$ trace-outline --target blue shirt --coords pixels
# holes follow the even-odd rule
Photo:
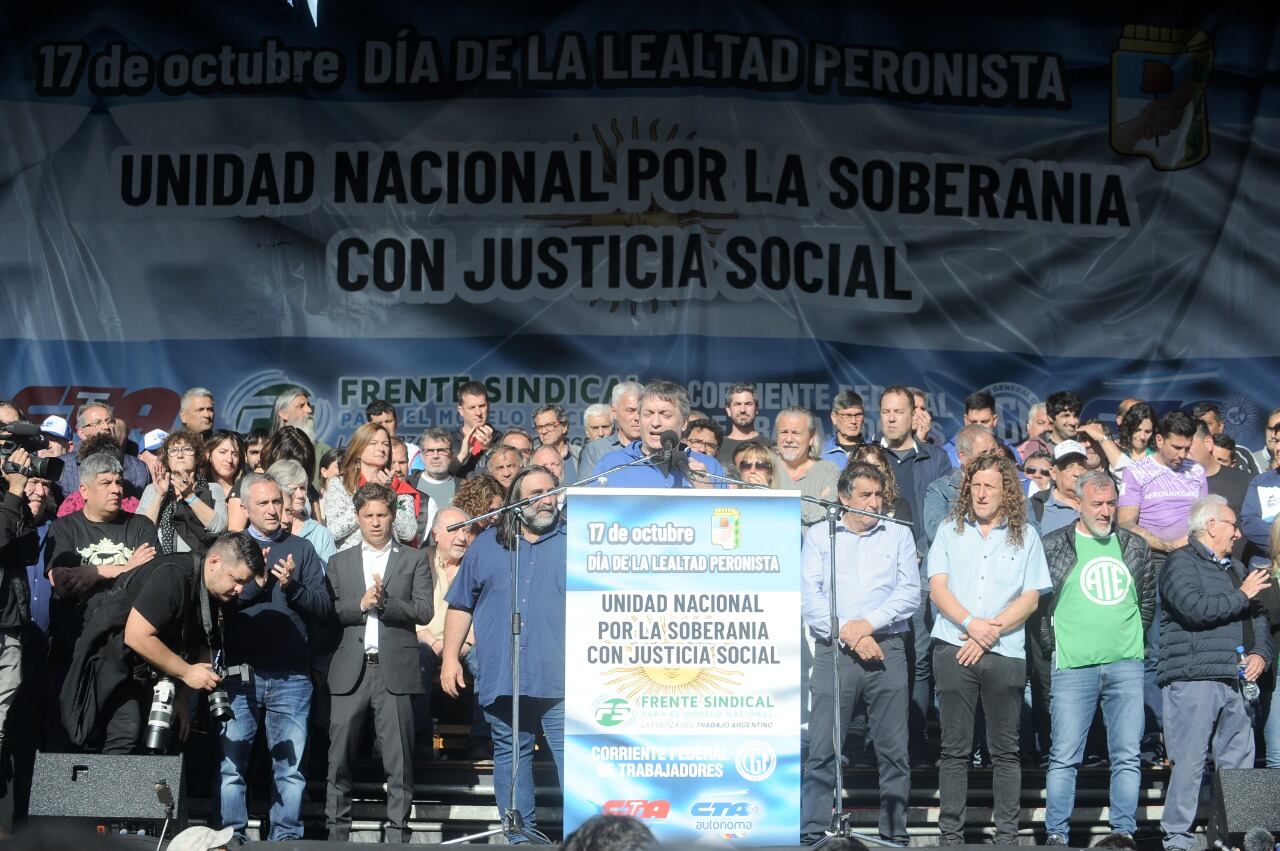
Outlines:
[[[1039,522],[1039,529],[1042,537],[1056,530],[1075,523],[1079,517],[1078,510],[1058,500],[1051,489],[1044,503],[1043,514]],[[1028,505],[1028,512],[1032,510],[1034,506]]]
[[[1008,526],[1003,522],[983,538],[974,522],[966,521],[962,532],[957,533],[955,523],[947,521],[940,526],[935,540],[928,553],[928,576],[947,575],[949,590],[969,613],[980,618],[993,618],[1025,592],[1035,590],[1042,594],[1050,592],[1052,586],[1040,537],[1029,523],[1024,529],[1022,546],[1015,550],[1007,539]],[[1001,636],[989,652],[1015,658],[1025,658],[1024,629],[1020,627]],[[931,632],[932,638],[957,646],[963,644],[961,627],[940,614]]]
[[[673,469],[670,476],[664,476],[655,464],[647,464],[624,469],[608,475],[606,483],[596,482],[594,486],[638,488],[688,488],[694,486],[681,471]],[[641,440],[636,440],[626,447],[612,451],[604,455],[595,466],[593,473],[597,475],[614,467],[646,457]],[[688,458],[700,461],[708,472],[720,476],[726,475],[723,466],[714,458],[686,448],[682,448]],[[723,482],[710,480],[715,488],[727,487]]]
[[[520,683],[522,696],[564,699],[564,679],[567,533],[562,525],[531,543],[522,537],[519,542],[519,589],[522,620]],[[477,695],[482,707],[492,704],[498,697],[511,696],[511,597],[510,552],[498,543],[495,528],[488,529],[472,542],[444,599],[450,607],[472,612],[476,644],[470,653],[477,654]]]
[[[837,617],[840,624],[865,618],[877,633],[903,633],[910,627],[910,617],[920,606],[920,583],[914,538],[908,526],[879,522],[865,533],[855,533],[842,522],[836,526]],[[830,541],[826,523],[807,529],[803,543],[801,584],[803,620],[816,638],[829,639],[830,611],[829,580],[830,576]]]
[[[50,601],[52,597],[52,586],[45,571],[45,560],[46,550],[44,544],[45,538],[52,523],[55,509],[50,504],[41,523],[36,527],[39,543],[39,557],[35,565],[26,566],[30,593],[30,609],[32,622],[42,634],[48,636],[50,617]]]
[[[848,464],[849,460],[849,453],[837,444],[837,436],[834,433],[825,439],[818,457],[836,464],[843,471]]]

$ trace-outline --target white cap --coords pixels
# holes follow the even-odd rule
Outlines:
[[[234,834],[234,828],[230,827],[218,830],[203,826],[195,826],[186,829],[176,835],[166,847],[171,851],[205,851],[222,848],[230,842]]]
[[[154,452],[159,450],[168,436],[168,432],[160,429],[154,429],[146,433],[143,438],[142,450],[147,451]]]
[[[1060,442],[1055,445],[1053,451],[1053,457],[1055,464],[1060,464],[1065,463],[1070,456],[1079,455],[1083,462],[1087,457],[1087,450],[1080,442],[1068,439]]]
[[[42,432],[47,435],[56,439],[65,441],[70,439],[71,430],[67,420],[59,416],[53,415],[48,417],[42,422],[40,427]]]

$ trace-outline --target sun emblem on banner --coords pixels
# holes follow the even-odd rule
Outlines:
[[[727,693],[741,685],[742,673],[721,667],[711,666],[669,666],[635,665],[608,669],[604,672],[605,684],[630,699],[644,695],[665,696],[670,695]],[[649,621],[647,633],[653,635],[666,635],[666,618]],[[637,642],[627,642],[628,647],[637,647]]]
[[[613,227],[622,228],[638,226],[686,228],[699,227],[712,246],[725,229],[708,223],[713,221],[738,219],[737,214],[694,211],[675,213],[663,209],[655,201],[643,212],[532,214],[525,217],[530,220],[549,222],[569,228],[582,227]],[[639,117],[632,116],[629,136],[623,131],[616,117],[609,122],[610,140],[598,124],[591,124],[591,134],[604,157],[603,178],[606,183],[618,183],[617,153],[621,146],[629,141],[672,142],[681,138],[692,141],[697,132],[689,132],[682,137],[679,123],[671,124],[663,138],[660,119],[654,119],[642,130]],[[596,299],[589,302],[591,306],[607,304],[610,313],[618,312],[624,302]],[[658,300],[651,299],[647,303],[651,314],[659,310]],[[638,314],[637,301],[627,301],[632,317]],[[573,133],[572,142],[583,142],[581,134]],[[679,302],[669,301],[673,308]]]

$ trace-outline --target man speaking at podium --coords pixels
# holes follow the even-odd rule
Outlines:
[[[617,466],[648,457],[657,458],[654,463],[626,468],[597,481],[596,486],[639,488],[702,488],[725,487],[719,480],[699,478],[696,474],[704,472],[723,477],[726,472],[715,458],[680,447],[679,435],[683,434],[690,410],[689,398],[684,388],[670,381],[654,379],[642,388],[639,399],[641,437],[629,445],[605,454],[591,472],[597,475]],[[666,453],[669,449],[673,454],[668,462]]]
[[[834,644],[831,638],[830,539],[826,522],[807,529],[802,552],[802,616],[816,642],[814,665],[810,676],[811,704],[808,754],[801,786],[801,838],[805,844],[815,843],[832,824],[835,780],[834,703],[832,664],[838,664],[842,732],[846,729],[858,700],[865,701],[879,772],[881,796],[880,837],[907,846],[906,809],[910,791],[908,755],[908,668],[906,647],[911,617],[919,606],[920,584],[915,543],[909,527],[850,512],[845,514],[836,531],[836,598],[839,633]],[[884,473],[870,464],[854,463],[843,471],[837,483],[838,498],[847,507],[883,513]]]

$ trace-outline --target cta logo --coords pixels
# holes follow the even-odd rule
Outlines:
[[[604,802],[602,811],[607,814],[628,816],[642,820],[664,820],[669,817],[671,806],[668,800],[625,799],[617,799]]]
[[[633,718],[634,710],[626,699],[614,696],[599,698],[593,705],[593,717],[597,725],[608,728],[621,727],[626,726]]]
[[[721,818],[741,818],[756,815],[759,811],[759,805],[749,801],[712,801],[698,801],[691,807],[690,814],[696,817]]]
[[[758,740],[752,740],[745,743],[738,748],[735,758],[735,768],[742,777],[751,782],[760,782],[770,777],[776,768],[777,762],[776,753],[772,746],[766,742]]]

